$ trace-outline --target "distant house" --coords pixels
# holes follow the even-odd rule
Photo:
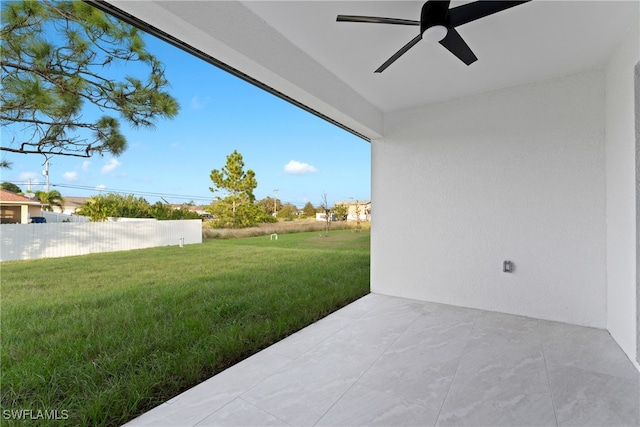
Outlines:
[[[208,217],[211,215],[206,212],[205,207],[205,206],[198,205],[184,204],[170,204],[171,208],[175,210],[178,209],[183,209],[194,212],[198,214],[203,217]]]
[[[347,221],[356,221],[357,217],[362,221],[371,221],[371,201],[367,200],[348,200],[346,201],[337,201],[334,205],[347,205]]]
[[[64,198],[63,207],[53,206],[52,207],[53,212],[59,213],[67,215],[74,215],[79,208],[90,198],[88,197],[81,197],[65,196]]]
[[[323,222],[325,222],[327,219],[327,214],[325,213],[316,213],[316,221]],[[338,219],[335,214],[331,213],[330,220],[331,221],[337,221]]]
[[[5,224],[13,224],[20,223],[24,224],[29,223],[31,218],[41,216],[42,212],[42,202],[2,189],[0,189],[0,223]]]

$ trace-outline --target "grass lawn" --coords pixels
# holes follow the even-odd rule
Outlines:
[[[281,235],[278,241],[270,241],[268,236],[230,240],[211,240],[199,245],[168,247],[74,257],[3,263],[1,267],[1,420],[2,425],[9,424],[6,410],[31,410],[34,418],[38,411],[58,411],[57,416],[69,418],[55,425],[119,425],[369,292],[369,231],[358,232],[330,231],[329,237],[320,237],[318,232]]]

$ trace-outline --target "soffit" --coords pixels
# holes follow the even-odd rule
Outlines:
[[[371,138],[383,135],[383,114],[387,112],[437,102],[578,72],[600,66],[605,63],[638,16],[638,3],[634,1],[558,1],[536,0],[456,28],[480,59],[468,67],[439,45],[422,41],[380,75],[373,73],[376,68],[418,33],[416,27],[405,26],[335,22],[338,14],[381,16],[418,20],[423,2],[405,1],[146,1],[109,0],[110,4],[192,46],[324,115]],[[469,2],[452,0],[451,8]]]
[[[244,4],[290,41],[384,112],[450,99],[582,71],[605,63],[638,15],[638,3],[631,1],[555,1],[534,0],[527,3],[456,28],[480,60],[468,67],[438,44],[421,41],[381,74],[373,74],[374,70],[419,32],[417,27],[389,25],[335,22],[337,14],[379,16],[418,20],[423,1],[313,1],[293,2],[249,1]],[[469,2],[451,1],[451,8]]]

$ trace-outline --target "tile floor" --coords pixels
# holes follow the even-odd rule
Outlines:
[[[370,294],[363,298],[146,413],[126,426],[504,426],[619,426],[640,425],[640,377],[637,370],[606,331],[510,315]]]

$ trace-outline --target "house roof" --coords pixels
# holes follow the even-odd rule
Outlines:
[[[148,1],[108,0],[102,7],[119,9],[132,17],[156,28],[174,42],[197,50],[198,55],[233,71],[241,77],[268,88],[279,96],[290,98],[318,115],[338,123],[367,138],[374,139],[384,135],[383,115],[388,112],[571,74],[602,66],[639,17],[638,1],[532,1],[456,28],[477,56],[479,60],[468,67],[436,43],[420,42],[382,73],[377,74],[373,71],[414,36],[417,28],[413,26],[336,22],[337,14],[377,16],[417,20],[424,1]],[[453,0],[452,8],[469,2]]]
[[[7,204],[18,204],[23,205],[21,204],[36,205],[43,205],[40,201],[29,198],[15,193],[4,189],[0,189],[0,203]]]
[[[333,204],[336,205],[354,205],[359,204],[357,205],[364,206],[372,203],[370,200],[346,200],[344,201],[338,201]]]
[[[75,207],[79,207],[85,203],[90,198],[88,197],[64,196],[64,207],[67,208]]]
[[[204,210],[205,206],[199,205],[178,204],[171,204],[168,206],[170,206],[174,209],[185,209],[189,211],[198,212],[204,212]]]

